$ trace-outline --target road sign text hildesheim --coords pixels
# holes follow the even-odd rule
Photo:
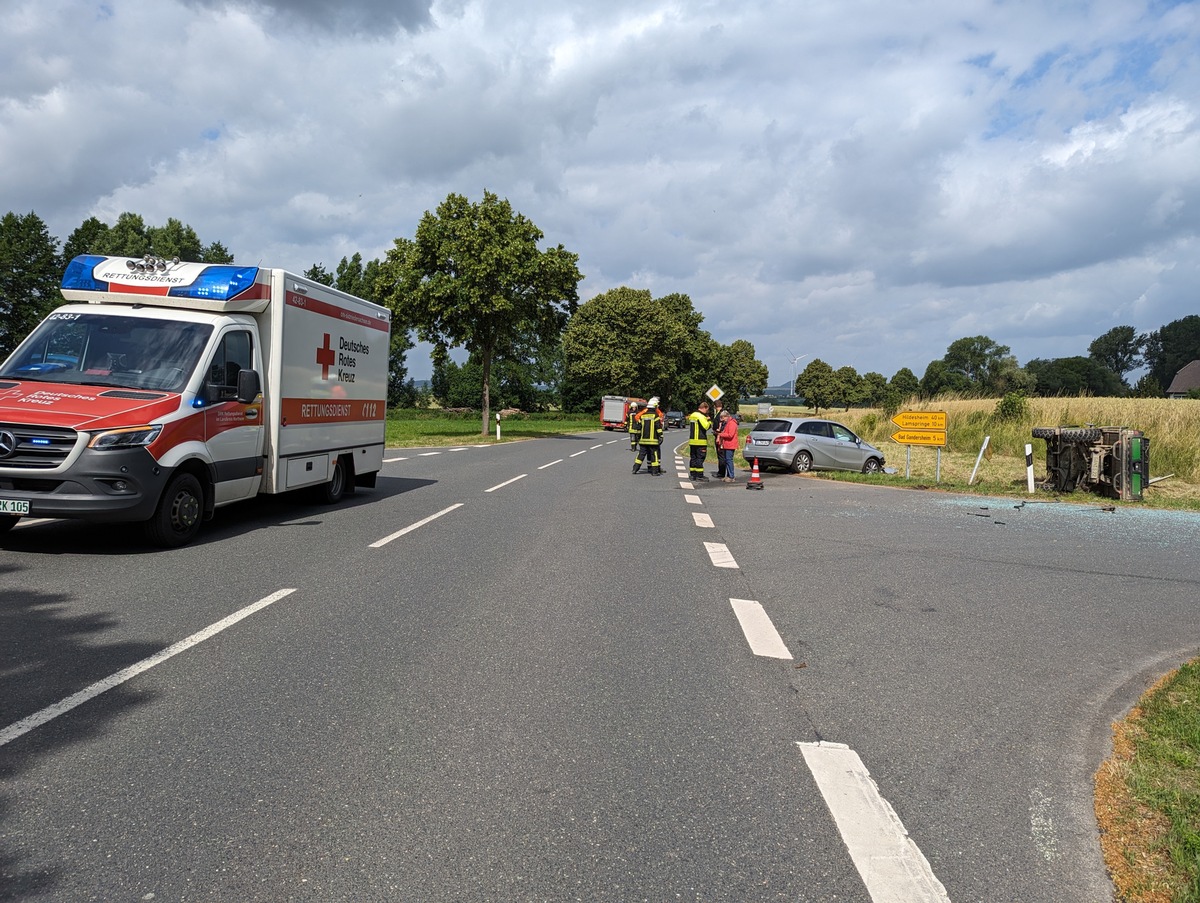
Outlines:
[[[890,419],[900,429],[890,437],[898,443],[906,445],[906,478],[911,476],[911,449],[912,445],[937,446],[937,459],[935,481],[940,483],[940,468],[941,448],[946,445],[948,418],[946,411],[904,411],[898,413]]]

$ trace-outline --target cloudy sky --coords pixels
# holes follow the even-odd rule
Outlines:
[[[1019,361],[1085,354],[1090,341],[1118,324],[1148,331],[1200,310],[1200,3],[1165,0],[629,0],[327,0],[0,0],[0,211],[36,212],[60,241],[91,214],[109,223],[128,210],[156,226],[175,216],[246,262],[298,270],[351,255],[380,256],[452,191],[478,201],[488,188],[581,258],[581,300],[619,285],[689,294],[717,341],[750,340],[778,385],[813,358],[890,376],[902,366],[920,375],[956,338],[983,334],[1010,348]],[[409,374],[428,377],[429,360],[413,355]]]

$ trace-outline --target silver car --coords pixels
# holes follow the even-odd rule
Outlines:
[[[788,468],[797,474],[812,470],[847,470],[874,473],[882,470],[885,460],[883,452],[866,442],[842,424],[825,418],[776,418],[760,421],[747,436],[743,454],[748,462],[757,457],[760,469],[773,465]]]

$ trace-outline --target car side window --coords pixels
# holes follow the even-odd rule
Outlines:
[[[238,375],[242,369],[252,369],[253,362],[251,334],[247,331],[235,331],[227,334],[223,337],[210,365],[208,382],[210,387],[210,396],[217,401],[228,401],[237,398]]]
[[[821,429],[822,424],[809,422],[799,424],[796,430],[797,434],[802,435],[817,436],[822,434]]]
[[[846,428],[837,424],[832,424],[832,429],[834,438],[844,441],[854,442],[858,439],[853,433]]]

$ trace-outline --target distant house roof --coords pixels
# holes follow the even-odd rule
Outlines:
[[[1179,370],[1172,381],[1170,386],[1167,390],[1167,397],[1185,397],[1190,390],[1200,388],[1200,360],[1194,360]]]

